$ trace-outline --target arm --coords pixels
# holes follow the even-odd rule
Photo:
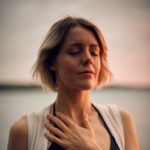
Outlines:
[[[28,148],[27,149],[28,145],[28,134],[27,121],[27,117],[25,116],[20,119],[14,124],[13,124],[11,128],[10,127],[9,140],[7,150],[27,150]]]
[[[124,109],[122,107],[120,110],[123,126],[124,131],[125,143],[125,150],[139,150],[139,146],[138,139],[135,126],[133,119],[130,113]]]

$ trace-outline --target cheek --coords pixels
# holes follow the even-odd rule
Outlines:
[[[75,72],[76,64],[74,62],[68,61],[63,61],[59,64],[62,64],[59,66],[59,70],[61,70],[61,73],[65,74],[67,76],[69,74],[71,74]]]
[[[99,61],[99,72],[101,68],[101,61]]]
[[[96,59],[95,62],[95,64],[97,72],[99,72],[101,67],[101,63],[100,59]]]
[[[68,74],[72,73],[73,71],[73,67],[69,64],[65,64],[63,68],[63,71]]]

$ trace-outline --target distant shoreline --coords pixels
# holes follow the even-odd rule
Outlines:
[[[31,85],[33,84],[29,85],[22,85],[24,84],[20,85],[6,84],[0,84],[0,90],[41,90],[42,88],[40,86],[36,85]]]
[[[28,84],[30,85],[22,85],[24,84],[20,85],[8,84],[0,84],[0,91],[7,90],[42,90],[42,87],[38,85]],[[109,85],[103,88],[102,89],[102,90],[109,89],[115,89],[113,90],[117,89],[130,90],[130,89],[134,90],[132,89],[139,90],[150,90],[150,87],[142,87],[128,86],[113,85]]]

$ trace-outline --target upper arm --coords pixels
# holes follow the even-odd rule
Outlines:
[[[122,108],[120,108],[120,112],[122,120],[124,132],[125,142],[125,150],[139,150],[139,146],[138,139],[135,126],[134,121],[131,114],[129,112]]]
[[[8,147],[7,149],[10,150],[27,150],[28,148],[28,141],[27,143],[28,139],[28,132],[27,117],[25,116],[23,117],[16,122],[16,123],[11,126],[9,134],[9,138]]]

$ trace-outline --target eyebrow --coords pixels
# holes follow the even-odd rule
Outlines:
[[[81,47],[84,45],[82,43],[73,43],[68,46],[70,47],[74,46]],[[99,47],[99,45],[97,44],[91,44],[88,46],[93,47]]]

